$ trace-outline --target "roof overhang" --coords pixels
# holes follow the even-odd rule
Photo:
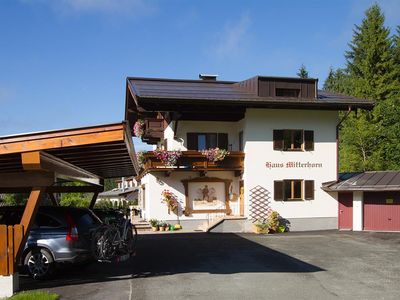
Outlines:
[[[104,178],[108,178],[137,175],[138,167],[130,130],[125,122],[121,123],[77,128],[25,134],[4,137],[0,137],[0,188],[9,188],[46,187],[54,185],[57,179],[62,179],[85,182],[90,184],[101,185]]]
[[[323,183],[321,188],[327,192],[352,192],[356,191],[369,192],[396,191],[400,191],[400,171],[367,171],[369,172],[353,173],[341,173],[339,176],[339,180]]]

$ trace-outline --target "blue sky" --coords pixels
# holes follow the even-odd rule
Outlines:
[[[330,66],[339,67],[344,65],[344,53],[351,38],[354,24],[359,24],[365,11],[374,1],[364,0],[311,1],[243,1],[187,0],[151,1],[129,0],[0,0],[0,136],[19,133],[118,122],[124,118],[125,80],[127,76],[165,77],[194,79],[201,73],[218,73],[221,80],[242,80],[257,74],[263,75],[294,76],[302,63],[306,66],[311,76],[320,79],[320,87],[326,77]],[[386,16],[386,25],[393,29],[400,24],[400,0],[383,0],[379,2]]]

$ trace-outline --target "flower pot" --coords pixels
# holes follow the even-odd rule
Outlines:
[[[158,229],[158,226],[154,227],[152,227],[152,231],[154,232],[158,231],[159,227]]]
[[[165,231],[166,227],[159,227],[160,231]]]

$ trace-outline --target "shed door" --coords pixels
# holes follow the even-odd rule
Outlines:
[[[353,197],[352,193],[339,193],[338,197],[339,203],[339,217],[338,215],[339,223],[339,229],[350,230],[352,229],[353,221]]]
[[[390,231],[400,231],[400,192],[364,192],[364,229],[367,230]]]

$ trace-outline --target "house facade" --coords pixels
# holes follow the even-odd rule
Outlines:
[[[154,218],[171,222],[179,221],[184,227],[192,229],[203,229],[218,221],[222,231],[249,231],[254,222],[265,220],[271,210],[277,211],[291,230],[333,229],[338,227],[338,208],[337,193],[328,193],[321,189],[322,183],[336,180],[338,167],[337,138],[338,127],[341,120],[337,111],[350,111],[360,108],[371,109],[373,102],[317,91],[317,79],[286,78],[258,76],[239,82],[218,81],[209,76],[204,80],[184,80],[137,78],[127,78],[126,117],[130,123],[140,127],[139,134],[143,141],[157,145],[158,153],[145,153],[142,158],[143,165],[140,177],[139,203],[144,219]],[[178,203],[178,209],[170,208],[162,191],[167,191]],[[173,155],[174,151],[177,159],[173,165],[163,162],[162,155]],[[215,160],[216,148],[228,151],[222,160]]]

